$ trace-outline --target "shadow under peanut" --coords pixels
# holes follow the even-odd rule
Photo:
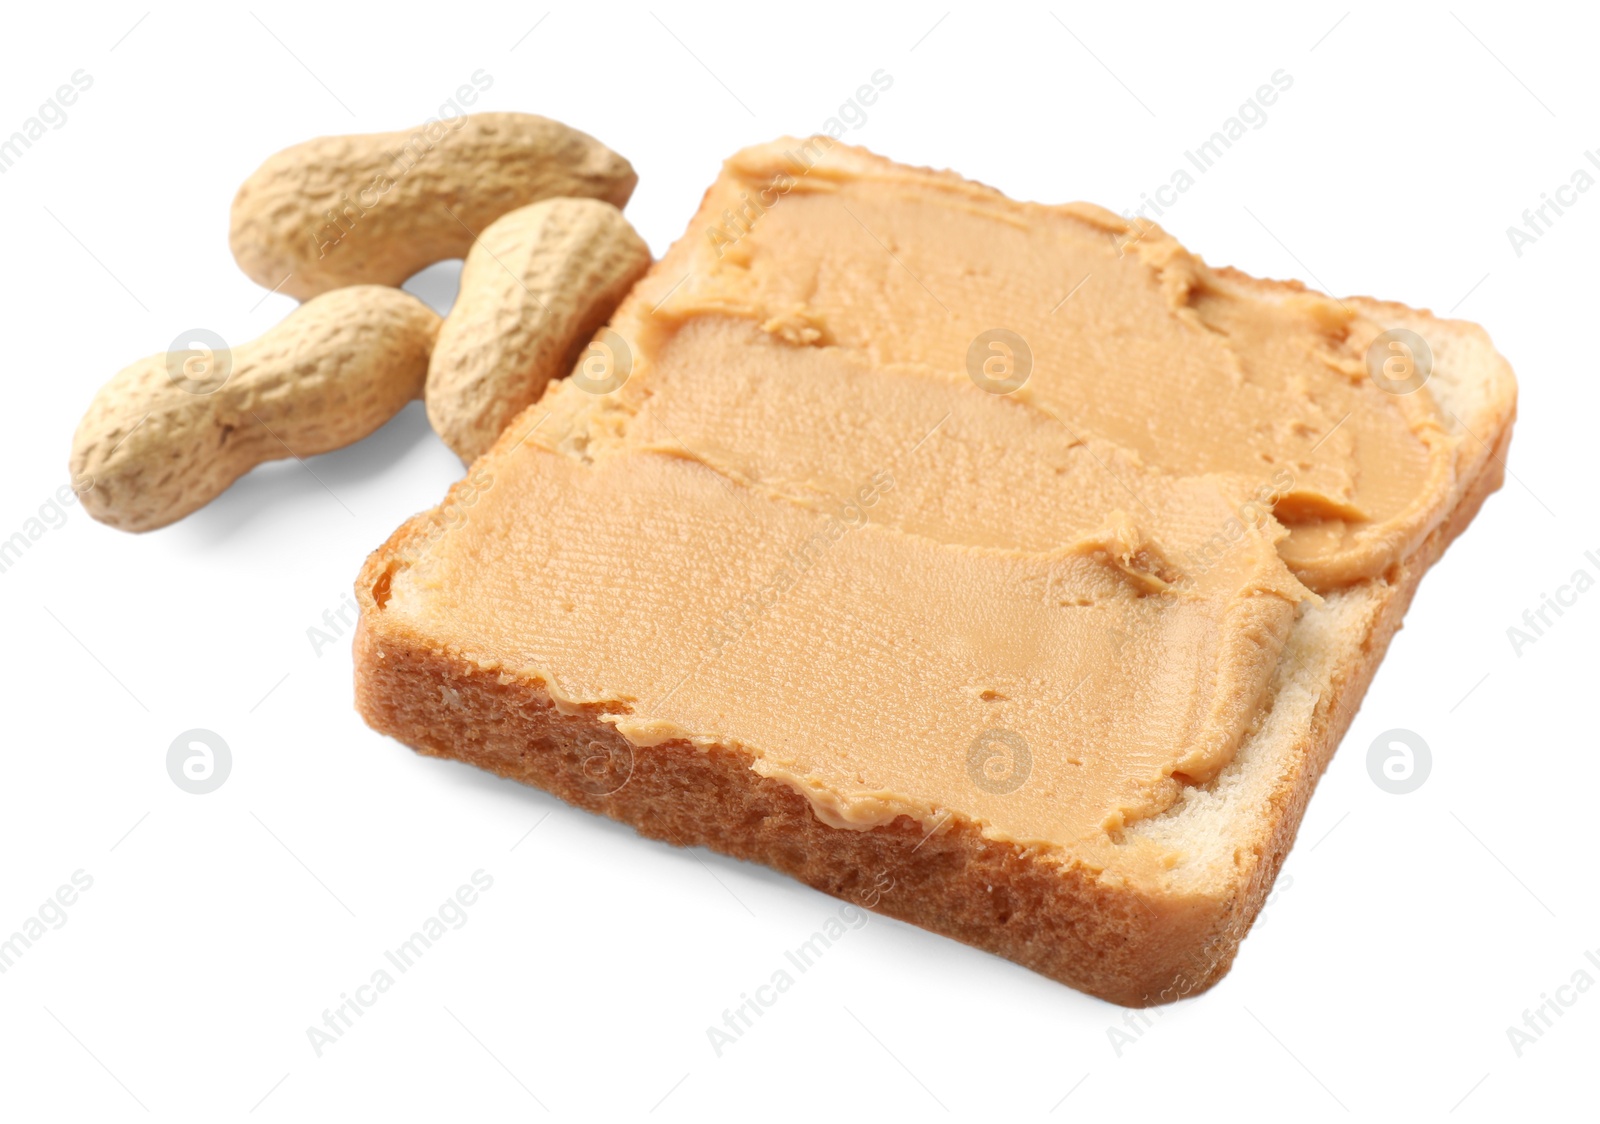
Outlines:
[[[411,402],[374,433],[343,448],[299,460],[286,458],[261,464],[242,476],[215,500],[177,523],[202,547],[221,544],[254,522],[315,510],[324,505],[338,512],[340,504],[351,505],[350,494],[398,463],[422,443],[434,439],[421,400]]]

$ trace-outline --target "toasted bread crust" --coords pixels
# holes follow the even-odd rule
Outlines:
[[[1450,516],[1407,561],[1381,581],[1364,583],[1349,595],[1370,598],[1366,630],[1323,686],[1315,713],[1291,746],[1276,753],[1278,777],[1225,886],[1181,895],[1149,893],[1071,859],[984,838],[979,824],[953,818],[932,832],[907,816],[871,830],[834,829],[822,823],[799,792],[751,770],[752,757],[729,747],[700,748],[681,740],[635,749],[594,713],[562,714],[538,685],[464,660],[443,641],[404,634],[383,611],[390,576],[434,525],[427,514],[410,521],[368,559],[356,586],[362,612],[355,640],[356,707],[370,725],[428,755],[457,759],[549,791],[567,802],[632,825],[644,835],[681,845],[699,845],[775,868],[827,893],[993,952],[1085,992],[1128,1006],[1148,1006],[1202,992],[1225,974],[1284,861],[1317,780],[1342,739],[1424,573],[1499,485],[1512,422],[1508,413]],[[601,783],[584,766],[602,751],[614,767]]]

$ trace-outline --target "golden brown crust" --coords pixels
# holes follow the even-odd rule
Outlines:
[[[355,639],[356,705],[368,724],[428,755],[455,758],[547,790],[571,803],[632,825],[643,834],[681,845],[700,845],[773,867],[816,888],[1000,955],[1090,994],[1133,1007],[1166,1002],[1203,991],[1226,973],[1290,848],[1312,790],[1351,720],[1423,574],[1502,480],[1501,460],[1511,432],[1509,418],[1451,516],[1407,562],[1372,590],[1377,601],[1355,658],[1340,665],[1324,688],[1313,721],[1283,758],[1257,843],[1237,856],[1232,893],[1151,896],[1073,862],[984,838],[977,823],[950,821],[932,834],[908,816],[869,831],[826,827],[796,790],[752,771],[749,757],[728,748],[701,749],[682,741],[637,750],[593,714],[561,714],[536,686],[457,657],[446,644],[386,631],[387,576],[436,525],[430,513],[410,521],[369,558],[356,587],[363,614]],[[468,475],[442,509],[459,500]]]

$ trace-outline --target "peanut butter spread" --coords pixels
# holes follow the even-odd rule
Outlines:
[[[385,610],[423,639],[447,629],[460,656],[538,684],[563,711],[599,714],[638,750],[673,740],[745,751],[756,771],[797,788],[827,824],[864,829],[908,814],[932,830],[959,814],[996,837],[1101,862],[1116,846],[1155,848],[1120,832],[1225,767],[1262,709],[1288,630],[1317,593],[1382,574],[1430,532],[1451,497],[1455,448],[1426,389],[1390,395],[1367,377],[1366,347],[1384,330],[1329,297],[1213,271],[1155,226],[1134,227],[1096,206],[1021,204],[952,175],[908,168],[816,138],[747,149],[728,162],[687,234],[633,291],[598,348],[518,420],[457,490],[393,575]],[[1153,871],[1183,861],[1179,854],[1147,853]]]

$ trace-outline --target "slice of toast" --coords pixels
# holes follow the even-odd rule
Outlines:
[[[766,863],[819,889],[1002,955],[1074,987],[1128,1006],[1172,1001],[1208,987],[1226,972],[1289,849],[1314,785],[1347,727],[1424,572],[1500,483],[1516,400],[1510,369],[1478,327],[1359,297],[1342,301],[1200,264],[1161,232],[1088,207],[1023,205],[951,175],[907,168],[816,138],[749,149],[730,160],[685,236],[634,290],[591,355],[512,424],[438,507],[407,522],[368,560],[357,583],[356,700],[367,722],[425,754],[462,759],[633,825],[644,835]],[[1390,395],[1365,376],[1367,342],[1394,328],[1422,336],[1433,360],[1422,390]],[[1034,340],[1031,365],[966,342],[1007,323]],[[1254,487],[1261,466],[1280,474],[1270,493]],[[1252,417],[1249,402],[1288,411]]]

